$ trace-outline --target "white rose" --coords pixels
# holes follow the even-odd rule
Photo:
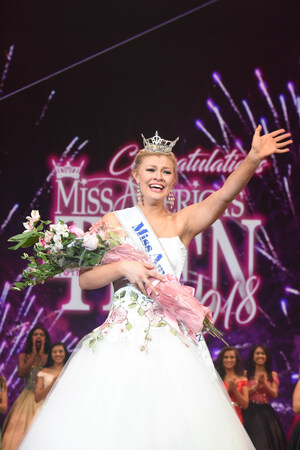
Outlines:
[[[82,245],[88,250],[94,250],[98,247],[99,241],[95,233],[86,233],[84,236]]]
[[[50,230],[58,235],[62,235],[64,237],[68,237],[69,234],[67,225],[65,224],[57,223],[59,224],[51,225],[50,226]]]

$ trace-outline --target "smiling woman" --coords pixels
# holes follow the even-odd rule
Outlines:
[[[286,439],[280,422],[274,410],[270,404],[270,400],[277,398],[278,394],[279,381],[278,374],[272,370],[272,363],[271,354],[268,348],[263,345],[256,345],[250,350],[247,363],[247,375],[249,382],[249,408],[243,411],[244,425],[256,449],[257,450],[286,450]]]
[[[217,370],[223,381],[225,387],[231,399],[233,405],[241,422],[243,423],[242,413],[242,409],[247,409],[249,401],[248,388],[248,379],[243,375],[242,362],[239,353],[234,347],[224,347],[218,355],[215,365]]]
[[[37,382],[34,395],[35,401],[39,404],[39,408],[40,408],[47,395],[56,381],[62,369],[68,358],[68,352],[64,343],[59,342],[52,345],[45,368],[38,372],[37,377]]]
[[[223,186],[201,201],[172,214],[165,205],[177,178],[176,161],[171,151],[176,141],[167,141],[156,135],[144,141],[144,149],[137,154],[132,173],[140,191],[137,206],[105,214],[103,221],[126,236],[137,253],[141,248],[147,259],[130,258],[128,252],[117,259],[109,259],[107,263],[82,271],[79,278],[81,288],[91,290],[114,283],[114,295],[110,312],[105,322],[83,338],[53,389],[20,447],[23,450],[83,449],[128,450],[201,450],[254,450],[253,446],[234,410],[214,367],[202,334],[202,325],[190,321],[187,315],[189,304],[186,299],[189,288],[179,283],[190,241],[218,219],[242,190],[264,158],[274,153],[286,152],[291,140],[281,143],[289,134],[280,129],[264,136],[260,136],[260,125],[254,135],[250,152],[236,170],[228,177]],[[192,311],[196,317],[196,310],[206,308],[196,300]],[[246,405],[248,399],[234,394],[242,407]],[[163,290],[169,302],[162,303]],[[228,384],[234,384],[233,380],[228,379]]]
[[[157,202],[163,195],[163,198],[169,196],[172,188],[176,182],[176,172],[173,161],[170,156],[160,155],[149,155],[149,151],[144,154],[142,152],[142,160],[133,168],[133,177],[137,183],[141,202],[144,204],[144,197],[149,198],[150,203]],[[159,194],[158,196],[152,195],[150,193]]]

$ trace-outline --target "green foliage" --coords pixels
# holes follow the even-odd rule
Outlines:
[[[31,247],[32,252],[31,256],[25,253],[20,257],[28,262],[28,266],[23,272],[22,280],[15,283],[12,289],[19,291],[27,287],[42,283],[51,278],[68,270],[75,270],[79,269],[90,268],[101,263],[103,257],[112,247],[121,243],[117,235],[112,232],[106,232],[107,240],[105,240],[97,234],[99,244],[95,250],[89,250],[83,246],[83,237],[78,238],[75,234],[68,231],[66,226],[65,233],[56,233],[55,227],[51,227],[50,231],[46,228],[52,221],[36,220],[32,226],[32,230],[27,230],[8,239],[9,242],[16,243],[9,249],[14,250]],[[53,238],[55,235],[59,237],[62,248],[59,248]],[[48,230],[47,243],[46,247],[44,241],[46,234]],[[64,226],[64,222],[60,220],[59,225]]]

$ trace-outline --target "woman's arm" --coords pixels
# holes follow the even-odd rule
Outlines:
[[[299,379],[294,390],[293,397],[293,410],[295,414],[299,414],[300,412],[300,379]]]
[[[79,279],[79,284],[82,289],[92,290],[100,288],[122,277],[126,278],[130,283],[134,285],[146,295],[146,287],[149,287],[156,295],[157,293],[155,288],[151,283],[148,278],[154,278],[163,281],[163,277],[155,271],[153,270],[154,266],[150,264],[136,261],[128,261],[124,261],[114,262],[106,265],[94,267],[90,269],[81,272]]]
[[[234,395],[237,401],[237,402],[241,407],[241,408],[245,409],[248,407],[249,401],[249,397],[248,388],[247,386],[243,386],[241,391],[238,390],[236,382],[232,381],[229,381],[228,384],[228,391],[231,391]]]
[[[222,188],[212,194],[200,203],[189,206],[183,209],[179,214],[186,230],[182,233],[185,235],[184,241],[189,241],[196,235],[208,227],[220,217],[229,205],[243,189],[251,178],[262,160],[272,154],[288,152],[287,146],[291,144],[293,140],[282,141],[290,137],[290,133],[285,133],[285,129],[280,129],[266,135],[260,136],[262,127],[259,125],[256,130],[253,137],[251,149],[247,156],[237,168],[226,180]]]
[[[258,381],[259,381],[259,384],[263,386],[268,395],[273,398],[277,398],[278,396],[278,386],[279,382],[278,375],[277,373],[273,371],[272,374],[273,378],[273,382],[271,383],[269,383],[265,374],[261,375],[261,376]],[[275,381],[276,379],[277,381],[277,382]]]
[[[23,378],[27,375],[31,368],[34,361],[36,355],[33,353],[29,354],[21,353],[18,357],[18,376]]]
[[[91,290],[100,288],[120,278],[125,278],[139,289],[147,296],[146,289],[149,286],[156,295],[157,293],[155,288],[148,279],[150,277],[163,281],[163,277],[152,269],[155,267],[151,264],[135,261],[128,261],[124,260],[122,261],[115,262],[94,267],[90,269],[82,270],[79,276],[79,284],[82,289]],[[121,227],[113,213],[108,213],[102,219],[109,225],[113,227]]]
[[[45,399],[55,382],[57,378],[58,377],[54,377],[51,383],[45,388],[44,387],[44,380],[43,376],[38,376],[37,378],[37,382],[34,394],[34,398],[35,402],[39,402],[44,399]]]
[[[5,381],[3,384],[2,382],[2,386],[0,394],[0,412],[1,414],[5,414],[7,411],[8,402],[7,401],[7,389]]]

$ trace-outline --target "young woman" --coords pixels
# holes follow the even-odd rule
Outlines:
[[[8,406],[7,399],[7,387],[5,378],[0,374],[0,414],[5,414],[7,410],[7,404]],[[0,430],[0,450],[1,448],[1,428]]]
[[[133,176],[138,186],[138,203],[135,207],[107,214],[103,219],[111,226],[124,229],[130,241],[142,247],[153,263],[133,261],[128,258],[98,266],[81,273],[80,284],[83,289],[96,289],[113,282],[115,291],[112,307],[106,322],[83,339],[47,399],[45,404],[20,448],[22,450],[48,450],[52,449],[93,450],[99,449],[112,450],[192,450],[205,449],[242,450],[254,448],[231,405],[217,376],[204,340],[195,341],[185,322],[176,320],[169,311],[160,306],[157,294],[157,283],[180,278],[186,255],[187,247],[194,236],[208,227],[219,217],[247,183],[263,159],[269,155],[286,151],[291,142],[289,134],[281,130],[260,137],[261,126],[255,132],[250,152],[239,167],[229,176],[222,188],[200,203],[189,206],[174,214],[165,207],[166,198],[172,201],[171,191],[177,179],[177,164],[172,149],[176,141],[166,141],[157,135],[144,141],[144,149],[139,152],[134,161]]]
[[[238,351],[233,347],[224,347],[220,352],[215,363],[215,366],[226,388],[240,420],[243,424],[242,409],[247,409],[249,402],[248,385],[248,381],[243,372],[242,362]]]
[[[36,412],[38,407],[34,400],[34,392],[37,380],[37,373],[45,366],[50,348],[50,338],[48,333],[42,326],[35,326],[29,333],[26,342],[24,352],[19,355],[18,360],[18,375],[25,379],[25,387],[15,401],[10,410],[5,420],[3,427],[2,450],[17,450]]]
[[[299,371],[299,377],[293,393],[292,404],[293,410],[295,414],[291,427],[288,434],[288,445],[287,450],[296,450],[300,448],[300,368]],[[299,363],[300,361],[300,354],[299,356]]]
[[[270,353],[267,347],[263,345],[256,345],[249,353],[247,365],[247,374],[249,390],[249,406],[247,410],[243,411],[244,425],[256,449],[257,450],[286,450],[286,439],[280,423],[274,410],[269,402],[273,398],[277,398],[279,382],[278,375],[272,368],[272,362]]]
[[[68,358],[68,353],[65,344],[61,342],[59,342],[52,345],[45,368],[38,372],[37,377],[37,382],[34,395],[35,402],[39,403],[39,409],[52,387],[56,381]]]

